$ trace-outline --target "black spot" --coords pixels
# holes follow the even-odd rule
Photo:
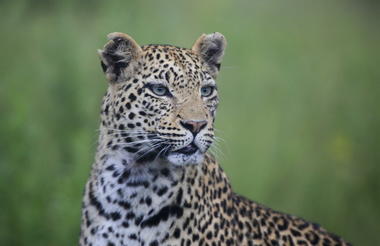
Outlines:
[[[311,231],[307,233],[306,232],[306,237],[309,242],[313,244],[311,245],[316,245],[318,244],[320,239],[318,235],[312,231]]]
[[[127,137],[124,139],[126,143],[130,143],[134,141],[133,140],[131,137]],[[127,136],[127,135],[126,134],[126,136]],[[124,135],[124,137],[125,137],[125,136]]]
[[[112,220],[116,221],[120,219],[121,217],[120,213],[116,212],[112,212],[111,214],[110,212],[110,218],[111,216]]]
[[[279,220],[280,223],[277,223],[278,227],[279,230],[282,231],[286,230],[288,228],[289,224],[289,222],[285,219],[281,218],[283,219]]]
[[[118,205],[127,210],[131,208],[131,206],[129,202],[125,201],[120,201],[119,200]]]
[[[327,246],[331,245],[331,240],[327,238],[324,238],[323,241],[323,246]]]
[[[290,229],[292,235],[296,237],[302,236],[301,235],[301,234],[298,230],[292,229]]]
[[[124,147],[123,149],[128,152],[132,153],[136,153],[138,150],[138,149],[131,147]]]
[[[156,240],[152,242],[148,245],[151,246],[158,246],[159,245],[157,240]]]
[[[183,214],[183,208],[180,207],[176,205],[170,205],[163,207],[158,213],[151,217],[145,220],[141,223],[141,226],[142,228],[147,227],[151,227],[156,226],[162,221],[167,221],[169,217],[174,216],[175,216],[178,218],[180,218]]]
[[[113,164],[112,164],[106,167],[107,172],[108,171],[113,171],[115,168]]]
[[[308,224],[305,220],[304,223],[301,224],[296,227],[300,230],[303,230],[307,228],[309,226],[309,222]]]
[[[127,213],[125,218],[128,220],[133,219],[135,217],[135,213],[131,212]]]
[[[157,191],[157,195],[159,196],[162,196],[164,194],[168,191],[168,187],[166,186],[165,186],[161,188]]]
[[[170,172],[168,168],[165,168],[161,170],[161,174],[166,177],[169,176]]]
[[[297,245],[301,245],[299,246],[303,245],[307,246],[309,244],[304,240],[297,240]]]
[[[173,234],[175,238],[179,238],[181,233],[181,230],[178,228],[176,228]]]
[[[152,203],[152,199],[149,197],[148,196],[145,200],[145,202],[149,207]]]
[[[131,101],[132,102],[136,100],[137,98],[132,92],[128,97]]]
[[[104,217],[108,217],[101,203],[98,201],[93,192],[92,186],[90,186],[89,197],[90,205],[94,206],[98,212],[99,215]]]
[[[195,241],[199,240],[199,234],[193,234],[192,240]]]
[[[135,115],[132,111],[131,114],[130,112],[128,116],[130,120],[134,120],[132,119],[136,116]]]
[[[146,189],[149,185],[149,182],[147,181],[142,181],[138,180],[136,181],[132,181],[125,184],[128,186],[133,187],[144,186]]]
[[[170,78],[170,74],[168,70],[165,74],[165,78],[167,82],[168,81],[169,83]]]
[[[129,90],[131,88],[131,84],[127,84],[129,85],[125,86],[124,90],[125,92]]]
[[[180,204],[182,200],[183,192],[182,188],[180,188],[178,192],[177,199],[176,200],[177,204]]]
[[[140,216],[135,219],[135,224],[136,226],[140,225],[141,222],[143,218],[143,216]]]
[[[125,170],[120,176],[118,179],[118,183],[121,184],[125,182],[128,178],[130,174],[130,171],[129,170]]]
[[[277,240],[271,240],[270,242],[271,244],[269,245],[278,246],[279,246],[279,244]]]

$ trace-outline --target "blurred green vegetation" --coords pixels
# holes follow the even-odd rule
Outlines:
[[[272,1],[234,1],[220,0],[200,1],[73,1],[36,0],[32,1],[1,1],[0,6],[0,77],[0,245],[49,245],[53,246],[76,245],[79,232],[81,197],[96,147],[99,106],[106,83],[95,51],[106,43],[106,34],[115,31],[127,32],[141,44],[154,43],[167,43],[190,47],[200,34],[218,31],[225,35],[229,43],[219,80],[221,99],[217,122],[218,135],[226,141],[220,143],[220,162],[228,174],[237,192],[279,210],[295,214],[319,223],[357,245],[371,245],[379,240],[380,216],[380,67],[379,4],[375,1]]]

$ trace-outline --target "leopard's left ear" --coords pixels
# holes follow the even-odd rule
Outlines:
[[[200,36],[194,44],[192,48],[193,51],[201,56],[201,57],[209,66],[211,71],[214,78],[216,77],[220,68],[221,62],[224,55],[224,51],[227,43],[225,37],[220,33],[216,32],[211,34],[204,34]]]

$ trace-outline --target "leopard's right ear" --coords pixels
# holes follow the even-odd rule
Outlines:
[[[224,51],[227,43],[225,37],[220,33],[217,32],[209,34],[204,34],[199,37],[193,45],[192,50],[200,56],[209,66],[212,76],[215,78],[219,72],[221,63],[224,55]]]
[[[107,35],[107,36],[110,41],[104,46],[103,50],[97,50],[101,60],[101,65],[103,70],[106,75],[107,79],[111,82],[121,82],[126,80],[133,71],[138,64],[138,60],[142,53],[141,47],[131,37],[126,34],[118,32],[114,32]]]

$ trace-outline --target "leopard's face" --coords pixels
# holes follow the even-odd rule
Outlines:
[[[175,165],[194,164],[202,162],[204,154],[212,144],[214,136],[213,124],[218,103],[217,89],[215,79],[220,62],[215,60],[210,65],[210,60],[205,60],[204,54],[198,52],[197,47],[191,50],[172,46],[154,45],[139,47],[137,55],[125,58],[123,51],[133,49],[134,40],[126,40],[125,34],[116,34],[117,38],[111,38],[111,40],[100,53],[102,58],[102,65],[111,82],[107,94],[103,100],[102,115],[102,123],[111,138],[109,148],[125,150],[131,154],[136,162],[141,163],[156,160],[166,160]],[[223,38],[220,42],[218,48],[222,45],[224,50],[225,42],[223,36],[219,34],[218,38]],[[215,48],[206,55],[214,55],[219,52]]]

